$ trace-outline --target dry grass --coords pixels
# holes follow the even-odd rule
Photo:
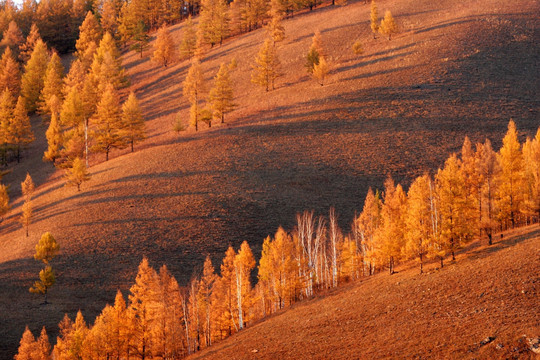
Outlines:
[[[540,260],[540,229],[536,226],[526,229],[524,234],[509,234],[491,247],[480,246],[458,256],[456,263],[449,263],[439,270],[433,263],[426,274],[420,275],[417,268],[403,268],[395,275],[380,274],[343,287],[320,297],[300,303],[225,340],[189,358],[194,359],[416,359],[535,359],[534,353],[528,350],[527,338],[537,337],[540,330],[538,267]],[[482,346],[481,341],[489,337],[495,338],[489,343]]]
[[[13,355],[25,323],[35,332],[44,324],[53,336],[65,311],[72,315],[79,309],[92,320],[113,297],[117,288],[127,292],[142,256],[146,255],[155,267],[165,263],[183,284],[208,253],[217,265],[229,243],[236,247],[246,239],[259,254],[262,239],[282,225],[291,229],[296,213],[308,208],[324,214],[331,205],[339,209],[341,226],[347,230],[355,210],[360,210],[368,187],[380,187],[387,173],[406,185],[417,175],[436,169],[452,151],[458,151],[466,134],[475,142],[490,137],[498,148],[510,117],[515,119],[522,137],[533,135],[538,126],[538,38],[539,23],[537,1],[523,0],[513,3],[501,0],[463,1],[380,1],[379,10],[391,9],[403,32],[390,41],[372,38],[368,27],[369,5],[359,2],[343,7],[326,7],[284,21],[287,37],[279,51],[284,71],[275,91],[268,94],[250,84],[250,64],[264,38],[263,29],[225,42],[224,46],[209,51],[203,65],[209,81],[222,63],[236,56],[239,68],[234,72],[239,108],[229,115],[227,124],[195,133],[192,129],[178,135],[171,130],[174,114],[179,111],[187,117],[187,103],[181,96],[181,85],[189,65],[185,61],[165,69],[128,52],[124,62],[148,119],[148,138],[133,155],[125,151],[114,152],[112,160],[103,164],[103,156],[92,157],[91,178],[80,193],[62,186],[61,174],[42,162],[45,126],[34,118],[38,139],[22,162],[4,180],[12,185],[13,209],[0,226],[0,359]],[[63,249],[54,264],[59,274],[57,285],[50,294],[52,305],[39,307],[40,300],[26,291],[39,272],[39,264],[32,259],[33,248],[44,231],[52,231]],[[330,78],[324,88],[308,77],[302,64],[316,27],[321,30],[332,67]],[[20,184],[28,170],[38,186],[34,202],[34,219],[28,239],[18,223],[21,203]],[[360,56],[353,55],[351,45],[359,37],[366,51]],[[180,24],[172,29],[173,36],[182,33]]]

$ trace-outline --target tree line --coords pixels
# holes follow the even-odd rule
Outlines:
[[[79,310],[74,321],[66,315],[60,323],[60,334],[52,351],[44,328],[37,341],[27,327],[22,337],[16,360],[40,358],[71,359],[178,359],[200,350],[241,330],[256,321],[322,290],[387,269],[392,273],[397,263],[416,258],[421,273],[426,259],[432,259],[444,266],[443,260],[449,255],[453,261],[458,249],[475,238],[486,238],[491,246],[494,232],[539,221],[540,215],[540,127],[533,139],[527,138],[524,144],[520,144],[514,122],[510,121],[501,149],[495,153],[489,140],[473,146],[466,137],[460,155],[452,154],[434,176],[426,174],[415,179],[407,192],[390,178],[385,181],[383,190],[368,191],[362,212],[354,218],[349,232],[345,234],[339,227],[335,210],[331,209],[327,217],[316,216],[312,210],[298,214],[296,227],[290,233],[280,227],[275,234],[264,239],[258,267],[249,244],[245,240],[237,251],[231,246],[226,250],[218,275],[208,255],[201,271],[196,272],[186,287],[181,287],[164,264],[157,272],[144,257],[127,299],[118,290],[114,303],[105,307],[92,326],[88,326]],[[252,273],[257,268],[257,284],[251,283]]]

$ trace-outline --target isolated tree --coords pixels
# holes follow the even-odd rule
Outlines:
[[[216,119],[220,119],[222,124],[224,122],[225,114],[231,111],[235,108],[236,104],[234,104],[234,92],[229,73],[229,68],[226,64],[222,63],[219,70],[214,79],[214,87],[210,90],[209,101],[213,110],[213,114]]]
[[[13,56],[10,48],[7,46],[4,52],[0,61],[0,89],[8,88],[14,97],[18,96],[20,89],[20,72],[19,65]]]
[[[137,98],[133,92],[131,92],[127,100],[122,106],[122,136],[126,142],[130,144],[132,153],[134,150],[134,144],[143,141],[145,138],[145,124],[141,109]]]
[[[390,11],[386,11],[383,19],[380,24],[379,29],[380,32],[385,35],[388,36],[388,40],[392,40],[391,39],[392,34],[398,33],[398,29],[394,19]]]
[[[329,72],[329,68],[328,63],[327,63],[325,58],[321,56],[318,63],[314,65],[313,70],[313,75],[314,77],[319,83],[322,87],[324,85],[324,81],[326,78]]]
[[[25,180],[21,184],[22,193],[24,198],[24,202],[22,208],[21,223],[26,230],[26,235],[28,238],[28,231],[29,225],[31,221],[32,211],[32,197],[35,187],[35,186],[31,177],[28,172]]]
[[[183,36],[179,47],[180,53],[181,58],[185,59],[190,58],[194,56],[197,43],[197,31],[190,15],[184,23],[184,27]]]
[[[192,63],[185,80],[183,83],[183,95],[187,98],[191,105],[190,112],[190,124],[195,127],[196,132],[198,130],[198,126],[200,107],[199,102],[205,90],[205,84],[200,62],[195,58]]]
[[[35,282],[33,286],[29,289],[31,293],[40,294],[44,295],[44,300],[43,304],[48,304],[47,299],[48,290],[54,285],[56,281],[56,277],[54,272],[51,266],[47,265],[45,268],[40,271],[39,276],[39,280]]]
[[[56,256],[59,250],[59,246],[52,234],[49,232],[45,232],[41,237],[38,243],[35,248],[36,250],[34,257],[35,260],[42,261],[45,265],[49,265],[50,261]]]
[[[498,191],[498,199],[499,217],[502,222],[510,221],[510,225],[514,227],[519,217],[519,213],[523,199],[523,156],[521,150],[521,146],[518,140],[516,126],[513,120],[510,120],[507,133],[503,139],[503,145],[499,152],[498,159],[499,165],[501,169],[500,176],[500,183]]]
[[[64,73],[64,69],[60,58],[56,52],[53,53],[47,66],[45,74],[44,84],[40,94],[39,110],[41,114],[51,114],[50,104],[50,100],[53,95],[57,97],[58,100],[63,101],[63,96],[62,89]]]
[[[26,39],[26,42],[20,46],[20,52],[19,57],[22,62],[25,63],[29,60],[36,44],[41,38],[39,33],[39,29],[35,23],[32,24],[29,34]]]
[[[353,44],[352,48],[353,52],[355,55],[359,55],[363,53],[364,51],[362,43],[360,40],[356,40]]]
[[[54,111],[51,116],[50,124],[46,132],[46,136],[48,147],[44,154],[43,159],[45,161],[49,161],[55,164],[55,162],[60,156],[60,150],[63,142],[61,128],[60,128],[58,112]]]
[[[376,37],[376,35],[379,30],[378,9],[375,0],[372,0],[371,4],[370,21],[370,26],[373,34],[374,40]]]
[[[3,220],[3,217],[8,213],[11,207],[10,208],[9,201],[9,195],[7,189],[7,188],[4,184],[0,184],[0,224]]]
[[[91,11],[88,11],[84,20],[79,29],[79,37],[75,45],[76,49],[76,56],[80,59],[83,57],[86,51],[89,47],[91,43],[98,44],[101,38],[101,28],[98,21],[95,16]]]
[[[96,151],[101,152],[106,154],[106,161],[108,161],[110,151],[114,148],[123,148],[126,144],[121,135],[122,127],[122,116],[118,94],[111,84],[106,89],[99,103],[95,114],[93,118],[93,122],[95,125],[94,135],[95,141],[93,148]]]
[[[39,97],[44,85],[45,75],[49,58],[46,45],[43,41],[38,40],[30,58],[25,66],[24,73],[22,77],[21,89],[21,93],[25,100],[28,111],[33,112],[38,108]]]
[[[306,68],[308,73],[312,74],[315,66],[319,64],[320,58],[325,56],[320,32],[318,29],[314,34],[310,48],[307,54],[306,61]]]
[[[271,39],[266,39],[258,54],[255,59],[255,62],[251,76],[251,81],[255,84],[262,86],[268,91],[270,90],[270,86],[273,90],[275,81],[280,75],[280,63],[274,47],[271,43]]]
[[[25,331],[23,333],[17,353],[14,358],[16,360],[34,360],[38,348],[34,337],[32,333],[26,325]]]
[[[165,67],[172,63],[176,60],[176,45],[169,32],[167,26],[164,25],[158,30],[156,42],[155,41],[153,55],[152,57],[153,61]]]
[[[73,161],[70,168],[66,169],[66,186],[76,186],[78,191],[80,191],[80,187],[82,183],[89,180],[90,176],[87,170],[85,163],[80,158],[76,157]]]
[[[13,118],[9,125],[9,131],[11,142],[16,146],[16,152],[17,162],[20,162],[20,157],[21,149],[25,146],[31,143],[36,139],[32,130],[30,120],[26,108],[24,99],[19,95],[13,114]]]
[[[148,34],[148,31],[143,21],[138,21],[133,31],[132,39],[134,43],[131,45],[131,49],[139,53],[141,59],[144,51],[148,48],[149,44],[150,38]]]

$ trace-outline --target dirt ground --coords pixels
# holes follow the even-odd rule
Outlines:
[[[132,154],[125,150],[113,152],[111,160],[105,163],[103,154],[91,158],[91,180],[83,185],[81,192],[65,187],[59,171],[41,161],[46,127],[38,117],[32,121],[38,139],[2,182],[11,185],[12,210],[0,225],[0,358],[10,358],[15,352],[26,323],[36,334],[44,324],[52,337],[57,336],[57,325],[66,312],[73,317],[79,308],[91,323],[107,302],[113,302],[117,288],[127,294],[142,256],[146,254],[154,268],[166,264],[182,285],[210,254],[216,268],[229,244],[237,247],[246,239],[258,257],[264,237],[275,232],[279,225],[292,229],[296,213],[310,208],[324,215],[332,205],[337,209],[341,226],[346,232],[355,212],[361,210],[368,187],[381,188],[387,174],[407,187],[414,177],[439,168],[451,152],[459,151],[465,135],[475,143],[489,137],[498,150],[510,118],[515,119],[522,141],[538,129],[539,5],[534,0],[419,1],[392,0],[379,2],[379,14],[390,8],[402,31],[390,41],[372,37],[369,27],[369,5],[357,1],[343,7],[326,6],[284,21],[287,38],[278,50],[284,74],[269,94],[249,83],[251,63],[265,35],[263,29],[226,41],[223,46],[208,51],[202,64],[209,83],[222,62],[237,58],[238,67],[233,74],[239,107],[227,116],[225,124],[176,134],[172,130],[173,117],[179,112],[187,121],[188,105],[181,95],[181,85],[189,65],[186,60],[164,69],[133,53],[125,53],[124,62],[131,80],[131,87],[141,100],[147,120],[148,139]],[[53,263],[58,273],[57,285],[50,292],[51,305],[40,306],[41,299],[28,292],[41,267],[32,257],[35,245],[44,231],[51,231],[63,249]],[[314,30],[320,29],[333,71],[323,87],[308,77],[303,64]],[[18,221],[22,203],[19,185],[28,170],[37,185],[30,236],[26,237]],[[350,48],[357,38],[363,42],[365,53],[356,57]],[[171,30],[179,42],[183,25],[176,25]]]

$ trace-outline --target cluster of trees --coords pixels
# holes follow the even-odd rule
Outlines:
[[[66,315],[60,324],[60,336],[52,352],[54,358],[98,359],[128,358],[181,358],[241,330],[254,321],[310,296],[320,289],[335,287],[344,282],[387,268],[392,272],[396,263],[406,259],[419,259],[421,272],[425,257],[442,259],[449,253],[454,260],[456,250],[475,236],[487,235],[491,244],[493,231],[538,221],[540,217],[540,127],[534,139],[528,138],[523,146],[519,143],[515,124],[511,121],[501,149],[496,154],[488,140],[477,144],[474,151],[469,140],[465,140],[460,157],[453,153],[433,178],[427,174],[415,179],[407,193],[390,179],[386,180],[383,192],[369,190],[362,213],[353,220],[350,233],[346,234],[339,228],[335,211],[331,209],[328,218],[307,211],[297,215],[297,225],[291,233],[279,228],[274,236],[265,238],[257,270],[258,282],[253,286],[251,276],[257,264],[248,243],[243,241],[238,251],[228,248],[222,261],[219,276],[208,256],[200,273],[193,277],[185,288],[180,287],[165,265],[157,273],[143,257],[127,303],[121,292],[117,293],[114,304],[105,307],[92,326],[88,326],[79,311],[74,322]],[[37,341],[27,328],[22,338],[17,359],[25,359],[25,352],[50,348],[44,331]]]
[[[119,91],[128,84],[121,62],[120,53],[113,37],[108,31],[103,34],[103,30],[93,13],[89,11],[80,29],[80,35],[76,43],[76,58],[71,65],[69,73],[64,76],[62,64],[54,53],[45,69],[41,68],[41,76],[34,76],[36,92],[41,94],[28,97],[27,103],[29,107],[37,109],[43,114],[51,118],[46,134],[48,147],[44,155],[44,161],[50,161],[57,166],[69,169],[72,182],[80,188],[80,182],[87,178],[84,167],[88,165],[88,155],[91,150],[105,154],[107,160],[112,149],[130,147],[133,152],[134,145],[144,139],[144,121],[138,101],[134,93],[130,94],[125,102],[121,105]],[[29,63],[35,58],[47,57],[46,50],[40,50],[44,54],[39,55],[37,46],[30,58]],[[43,79],[43,85],[39,84],[37,79]],[[87,160],[81,163],[81,159]]]
[[[370,27],[372,31],[375,40],[377,32],[378,32],[388,37],[388,40],[392,40],[391,39],[392,34],[398,33],[398,28],[396,23],[390,11],[387,10],[383,19],[379,23],[378,13],[378,9],[375,0],[372,0],[371,6],[370,21]]]

